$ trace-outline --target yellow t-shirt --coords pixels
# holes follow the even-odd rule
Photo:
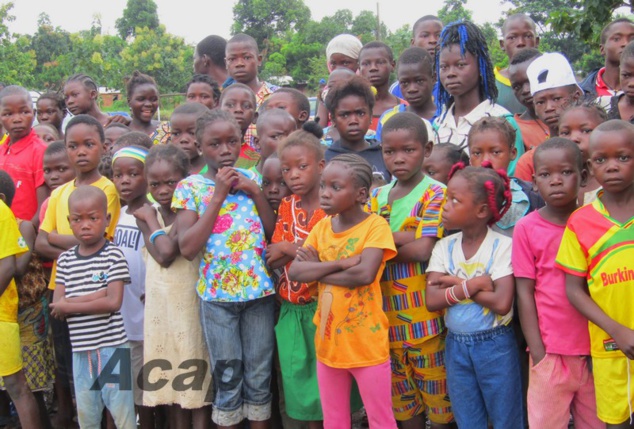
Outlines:
[[[54,190],[50,197],[44,220],[39,228],[49,233],[55,231],[59,234],[66,235],[73,235],[68,219],[69,214],[68,201],[70,195],[76,188],[74,180],[65,184]],[[121,206],[118,194],[114,185],[110,180],[103,176],[91,185],[99,188],[103,190],[107,197],[108,203],[108,212],[111,216],[110,223],[106,231],[106,235],[109,240],[112,240],[119,216]],[[55,286],[56,262],[54,264],[49,285],[49,289],[54,290]]]
[[[394,257],[396,252],[391,230],[384,218],[372,213],[364,221],[341,233],[333,232],[330,216],[317,223],[305,241],[305,246],[310,245],[317,249],[321,261],[333,261],[360,254],[367,248],[378,248],[384,250],[383,261],[373,282],[369,285],[356,287],[347,287],[318,283],[318,306],[313,320],[317,327],[317,332],[315,337],[316,355],[320,362],[335,368],[351,368],[377,365],[385,362],[389,359],[388,320],[382,308],[381,288],[379,283],[386,261]]]
[[[18,256],[26,252],[28,248],[24,240],[19,231],[17,222],[10,208],[0,199],[0,260],[12,256]],[[15,282],[12,278],[8,286],[0,297],[0,322],[8,322],[17,323],[18,303],[18,294]]]

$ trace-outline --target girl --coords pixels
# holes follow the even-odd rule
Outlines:
[[[386,261],[397,254],[388,223],[378,215],[365,213],[363,206],[368,198],[372,180],[372,167],[356,154],[343,154],[333,158],[323,171],[320,186],[320,207],[329,216],[317,223],[309,234],[288,271],[289,280],[301,283],[318,282],[318,303],[314,318],[316,329],[315,342],[317,361],[317,375],[325,428],[350,428],[350,398],[352,377],[356,380],[367,412],[371,428],[393,429],[397,428],[391,405],[391,376],[388,337],[388,320],[382,309],[381,291],[379,281]]]
[[[86,114],[96,119],[104,127],[113,122],[120,122],[129,125],[130,119],[120,115],[116,115],[112,116],[101,111],[98,104],[99,93],[97,84],[91,77],[81,73],[70,76],[63,88],[64,100],[67,108],[73,116],[81,114]]]
[[[595,128],[607,120],[607,115],[605,111],[601,106],[594,102],[580,102],[569,107],[561,113],[559,124],[559,136],[569,139],[578,144],[583,156],[584,163],[587,163],[589,159],[589,147],[590,135]],[[579,193],[579,205],[589,204],[597,198],[597,194],[601,187],[594,176],[590,174],[587,179],[585,185],[581,185]]]
[[[60,136],[56,128],[52,125],[48,123],[41,123],[34,126],[33,125],[33,129],[41,140],[43,142],[47,145],[51,143],[60,139]]]
[[[458,145],[468,153],[467,139],[470,126],[478,119],[485,116],[502,116],[512,124],[516,131],[515,145],[518,156],[510,163],[508,174],[513,175],[517,160],[525,151],[520,129],[509,111],[496,103],[498,92],[493,71],[493,67],[484,35],[476,25],[468,21],[457,21],[446,26],[441,34],[436,61],[436,74],[438,78],[433,93],[438,115],[432,124],[437,131],[437,143],[451,142]]]
[[[172,205],[177,211],[175,224],[178,232],[178,242],[181,254],[191,261],[202,251],[198,283],[196,289],[201,299],[201,321],[216,380],[214,387],[215,398],[212,418],[219,428],[236,428],[245,417],[252,429],[268,429],[271,412],[270,384],[274,341],[274,289],[262,256],[265,246],[265,233],[268,237],[273,232],[275,220],[274,214],[257,182],[255,173],[233,167],[239,155],[242,141],[240,126],[230,113],[217,109],[201,116],[197,121],[196,136],[208,166],[207,173],[190,176],[180,182],[175,190]]]
[[[186,87],[186,96],[187,102],[197,102],[204,105],[211,110],[217,107],[220,96],[220,90],[217,82],[215,81],[209,76],[205,74],[195,74]]]
[[[440,143],[433,146],[431,155],[424,160],[423,165],[423,171],[431,178],[446,185],[449,179],[449,174],[454,164],[461,162],[468,166],[469,162],[469,156],[457,145],[450,143]]]
[[[47,92],[39,97],[36,103],[36,118],[39,124],[51,124],[57,131],[60,139],[64,139],[63,124],[66,113],[66,107],[63,96],[56,92]]]
[[[252,90],[246,85],[239,83],[234,83],[223,91],[219,103],[221,109],[231,113],[241,127],[242,143],[239,157],[236,163],[236,167],[247,169],[257,165],[261,155],[253,148],[255,147],[254,136],[249,132],[251,124],[256,116],[256,97]]]
[[[524,429],[524,416],[518,350],[511,323],[514,291],[514,279],[511,264],[511,240],[489,228],[505,214],[511,203],[509,180],[503,170],[493,171],[486,161],[485,167],[465,167],[458,163],[451,172],[442,218],[445,229],[461,231],[441,240],[434,247],[427,272],[426,305],[431,312],[446,309],[445,321],[448,332],[446,343],[447,384],[455,419],[459,427],[486,428],[489,421],[494,428]]]
[[[146,204],[132,212],[143,235],[145,246],[144,257],[146,265],[146,284],[144,334],[144,362],[150,362],[160,359],[169,361],[172,369],[163,388],[144,392],[143,402],[145,406],[170,405],[168,413],[171,427],[175,429],[190,428],[193,420],[194,429],[207,429],[211,420],[211,408],[205,401],[211,379],[208,369],[209,357],[205,347],[197,309],[198,298],[193,287],[198,278],[199,257],[192,263],[179,255],[176,231],[172,226],[176,215],[171,209],[172,199],[177,183],[189,174],[189,159],[183,150],[173,145],[157,145],[150,150],[146,159],[146,179],[151,194],[157,205]],[[195,361],[199,367],[204,366],[200,375],[205,377],[204,383],[200,383],[196,389],[192,388],[182,391],[174,390],[173,383],[176,377],[191,373],[191,367],[178,368],[182,363]],[[165,379],[164,374],[148,378],[151,383],[156,383],[159,377]]]
[[[134,71],[132,75],[126,82],[127,101],[132,115],[132,119],[129,125],[130,130],[135,131],[139,131],[149,135],[155,144],[166,144],[169,138],[169,124],[166,122],[160,122],[153,119],[159,107],[159,92],[158,87],[154,79],[150,76],[142,73],[138,71]]]

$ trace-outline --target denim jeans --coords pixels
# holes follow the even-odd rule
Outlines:
[[[502,326],[490,330],[470,333],[454,333],[449,330],[446,341],[446,363],[448,390],[456,422],[460,428],[487,429],[489,421],[494,428],[513,429],[524,429],[524,419],[522,391],[518,350],[512,327]]]
[[[118,429],[137,429],[132,387],[132,379],[129,349],[127,343],[114,347],[104,347],[90,351],[74,352],[72,356],[73,364],[73,373],[79,426],[83,429],[100,429],[104,405],[108,408]],[[115,357],[118,361],[110,359],[119,351]],[[124,379],[127,379],[130,385],[126,386]],[[129,374],[122,374],[121,371],[127,371]],[[109,366],[116,362],[115,367]]]
[[[275,338],[274,333],[274,296],[270,296],[246,302],[225,302],[201,301],[201,318],[203,330],[211,361],[215,397],[212,419],[217,425],[226,426],[238,424],[245,418],[255,421],[262,421],[270,418],[272,397],[270,387]]]

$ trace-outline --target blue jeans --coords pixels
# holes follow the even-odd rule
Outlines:
[[[446,341],[446,362],[448,390],[456,422],[460,428],[487,429],[489,421],[494,428],[517,429],[524,429],[524,418],[520,366],[518,350],[512,327],[502,326],[490,330],[470,333],[454,333],[449,330]]]
[[[73,353],[73,374],[79,426],[83,429],[100,429],[104,405],[108,408],[118,429],[137,429],[132,388],[132,376],[129,349],[127,343],[114,347],[104,347],[94,350]],[[111,359],[116,352],[115,359]],[[127,371],[126,375],[121,371]]]
[[[222,426],[238,425],[244,418],[254,421],[261,421],[270,419],[272,398],[270,387],[275,338],[274,333],[274,296],[269,296],[246,302],[225,302],[201,301],[201,318],[203,330],[211,361],[215,397],[212,418],[215,423]]]

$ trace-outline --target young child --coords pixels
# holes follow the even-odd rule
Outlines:
[[[465,167],[459,164],[452,171],[447,188],[447,198],[443,209],[442,220],[445,229],[460,231],[442,239],[434,247],[427,271],[426,304],[430,312],[446,309],[445,320],[447,329],[446,348],[447,385],[457,426],[485,428],[490,424],[495,428],[524,428],[524,416],[518,348],[511,324],[513,312],[514,280],[511,262],[511,239],[493,231],[490,226],[500,219],[512,203],[506,171],[477,167]]]
[[[10,85],[0,91],[0,122],[9,136],[7,141],[0,146],[0,168],[8,172],[15,184],[16,190],[13,205],[13,213],[18,219],[32,220],[36,226],[40,223],[38,214],[42,202],[48,197],[48,190],[45,184],[42,171],[43,157],[46,146],[40,139],[32,127],[34,117],[31,98],[29,92],[21,86]]]
[[[280,160],[275,152],[263,163],[262,172],[262,183],[261,187],[263,192],[273,211],[277,214],[282,200],[292,194],[291,190],[289,189],[284,180],[282,173]]]
[[[69,223],[79,244],[59,255],[55,291],[51,315],[57,318],[65,318],[68,323],[72,348],[75,397],[78,411],[78,423],[80,427],[100,427],[104,406],[108,409],[117,428],[135,429],[136,425],[133,398],[130,382],[135,381],[126,362],[129,362],[129,352],[123,319],[119,311],[123,301],[124,285],[130,281],[127,263],[122,251],[104,237],[110,221],[106,194],[98,187],[83,185],[74,190],[68,198]],[[109,375],[118,374],[116,382],[102,382],[102,371]],[[84,334],[88,328],[91,335]],[[73,133],[69,130],[67,137]]]
[[[106,155],[111,155],[113,152],[113,146],[116,141],[121,137],[126,134],[132,132],[130,128],[122,123],[114,122],[105,127],[104,132],[105,136],[104,145],[104,151]]]
[[[248,169],[256,165],[259,160],[260,156],[255,149],[254,132],[250,132],[249,129],[257,119],[257,107],[256,98],[252,90],[246,85],[236,83],[225,89],[222,94],[220,100],[220,108],[231,113],[241,127],[242,142],[239,158],[236,163],[236,168],[241,168]]]
[[[169,126],[167,122],[160,122],[153,119],[159,107],[160,96],[158,87],[155,80],[150,76],[135,70],[132,75],[127,79],[126,86],[127,101],[129,106],[132,117],[131,121],[129,125],[130,130],[142,132],[150,137],[155,144],[166,144],[169,139]]]
[[[612,120],[599,125],[592,133],[589,147],[591,172],[603,188],[596,200],[573,213],[568,219],[556,259],[556,267],[566,272],[566,292],[571,304],[589,320],[590,348],[598,417],[609,428],[631,428],[633,392],[629,383],[634,373],[631,362],[634,357],[633,339],[634,319],[630,304],[634,298],[634,286],[630,266],[633,257],[631,243],[632,214],[634,210],[634,150],[631,143],[634,138],[634,125],[618,120]]]
[[[206,171],[206,163],[200,152],[200,145],[196,137],[196,122],[203,114],[209,111],[206,107],[199,103],[186,103],[175,108],[170,119],[170,130],[171,138],[170,143],[179,147],[189,156],[190,162],[190,174],[204,174]]]
[[[531,213],[517,223],[513,239],[512,262],[516,283],[518,309],[524,336],[528,344],[531,359],[528,390],[528,423],[530,428],[566,428],[572,411],[575,428],[599,428],[603,426],[596,416],[596,406],[592,374],[587,360],[590,350],[590,344],[586,320],[570,303],[565,294],[565,273],[554,267],[554,261],[568,218],[577,207],[577,196],[580,184],[585,181],[587,173],[582,155],[577,145],[569,140],[556,137],[543,144],[535,152],[535,185],[546,202],[545,207]]]
[[[469,165],[469,156],[459,147],[451,143],[440,143],[433,146],[431,154],[423,162],[423,170],[427,176],[445,185],[448,183],[448,179],[449,173],[454,164],[460,162],[465,165]]]
[[[426,176],[422,167],[424,159],[430,155],[432,145],[427,135],[427,129],[418,116],[412,113],[406,112],[397,114],[388,120],[383,129],[383,156],[387,166],[395,181],[374,191],[369,204],[371,212],[380,215],[388,221],[398,253],[394,260],[387,263],[381,281],[383,308],[388,317],[389,323],[390,356],[392,364],[392,404],[396,418],[404,429],[418,429],[425,425],[425,413],[432,423],[432,428],[448,428],[453,419],[446,389],[446,372],[444,364],[445,330],[442,312],[429,312],[423,303],[426,280],[425,270],[434,245],[444,232],[440,217],[445,195],[445,186]]]
[[[299,129],[309,120],[311,110],[308,98],[302,93],[300,91],[293,88],[281,88],[269,96],[266,102],[266,109],[281,109],[285,110],[292,115],[296,122],[296,128]]]
[[[34,130],[36,134],[45,145],[49,144],[60,139],[60,135],[54,126],[50,124],[46,123],[39,123],[33,127],[33,131]]]
[[[211,110],[217,107],[220,97],[220,90],[217,82],[212,79],[208,74],[195,74],[187,84],[186,89],[186,98],[187,102],[197,102],[204,105],[206,107]]]
[[[366,80],[359,76],[354,76],[349,79],[339,82],[330,89],[326,97],[326,105],[340,136],[339,140],[334,142],[325,152],[325,158],[327,162],[336,155],[346,153],[356,153],[367,161],[375,171],[382,174],[388,182],[391,178],[390,174],[385,165],[381,152],[380,144],[375,140],[367,141],[366,133],[370,126],[375,99],[370,87]]]
[[[154,410],[150,407],[143,407],[143,385],[135,381],[141,374],[143,363],[143,342],[145,279],[146,269],[142,252],[144,245],[143,236],[133,214],[138,209],[149,203],[147,196],[148,188],[145,176],[145,159],[147,155],[147,149],[139,146],[131,146],[120,149],[114,153],[112,160],[113,180],[120,198],[125,205],[121,209],[119,218],[116,224],[115,233],[113,242],[123,253],[129,268],[130,281],[124,290],[123,300],[120,311],[123,318],[126,334],[130,348],[133,379],[134,402],[139,411],[139,423],[144,428],[150,428],[154,426]]]
[[[48,92],[39,96],[39,97],[36,103],[36,119],[39,124],[43,124],[47,123],[52,125],[57,131],[58,134],[62,139],[64,135],[63,124],[67,112],[63,96],[57,92]]]
[[[98,87],[94,80],[89,76],[80,73],[72,76],[66,81],[63,91],[65,104],[67,108],[73,116],[84,114],[91,116],[96,119],[104,127],[113,122],[120,122],[127,126],[130,122],[130,118],[122,116],[118,113],[111,114],[107,114],[101,111],[98,104],[98,100],[99,94]]]
[[[580,99],[583,93],[577,82],[573,71],[567,59],[561,53],[546,53],[534,59],[528,67],[526,72],[528,77],[536,115],[544,123],[549,127],[549,135],[553,137],[558,136],[559,117],[562,110],[568,105]]]
[[[510,113],[496,102],[498,93],[494,82],[493,67],[483,33],[476,25],[468,21],[460,21],[447,25],[441,35],[436,67],[438,80],[434,89],[434,98],[437,108],[437,116],[434,122],[434,127],[437,131],[437,143],[451,142],[468,151],[468,134],[472,124],[482,117],[500,116],[508,120],[516,131],[515,145],[517,157],[524,153],[524,146],[520,132]],[[513,175],[515,167],[515,160],[509,166],[508,174]]]
[[[389,92],[390,84],[389,80],[395,66],[394,56],[392,50],[389,46],[382,42],[375,41],[367,44],[361,49],[359,56],[360,72],[361,76],[365,77],[376,90],[375,101],[370,129],[376,131],[381,115],[386,111],[392,109],[397,105],[407,103],[403,100],[395,96]]]
[[[154,144],[150,137],[146,134],[142,132],[136,131],[131,131],[126,133],[117,139],[112,146],[112,152],[113,154],[117,152],[121,149],[132,146],[138,146],[146,149],[147,150],[151,149],[154,145]]]
[[[296,256],[288,271],[288,279],[301,283],[318,282],[318,303],[314,318],[316,327],[315,344],[317,360],[317,375],[325,428],[350,427],[350,397],[352,378],[356,381],[363,400],[371,427],[396,429],[390,398],[390,363],[388,333],[388,320],[382,310],[380,280],[386,261],[397,255],[388,223],[378,215],[365,212],[363,207],[367,202],[372,180],[372,168],[363,158],[354,154],[341,154],[332,159],[323,171],[320,184],[320,206],[328,216],[314,226]]]
[[[634,85],[634,42],[630,42],[623,50],[620,57],[620,85],[622,92],[611,97],[608,117],[611,119],[621,119],[632,122],[634,119],[634,91],[631,90]]]
[[[512,59],[524,49],[538,49],[540,39],[537,33],[536,24],[528,15],[521,13],[517,13],[509,16],[503,23],[501,30],[500,48],[504,51],[510,63]],[[520,114],[526,110],[526,107],[514,93],[512,82],[510,80],[510,67],[502,69],[495,67],[494,71],[498,93],[497,103],[515,115]]]
[[[59,187],[75,178],[75,170],[72,165],[68,156],[65,145],[63,141],[58,141],[50,144],[45,150],[43,160],[43,171],[45,183],[51,192]],[[40,211],[40,219],[44,220],[50,197],[43,202]]]
[[[431,141],[433,134],[433,129],[428,121],[432,120],[436,110],[435,104],[431,96],[434,84],[433,67],[434,60],[424,49],[417,47],[411,47],[403,51],[397,62],[397,76],[401,91],[403,91],[405,100],[407,104],[402,103],[390,110],[386,111],[381,115],[376,132],[377,139],[381,141],[382,128],[385,122],[395,114],[399,112],[413,112],[425,120],[425,125],[428,126],[428,135]]]
[[[38,429],[43,427],[37,401],[29,388],[24,372],[20,341],[20,329],[18,323],[18,294],[16,284],[13,277],[16,271],[16,258],[29,250],[20,232],[15,218],[7,203],[10,205],[14,196],[10,191],[14,187],[8,186],[2,186],[10,190],[0,194],[0,333],[2,352],[2,358],[0,362],[0,376],[3,380],[8,393],[16,408],[22,427],[26,427]],[[3,175],[5,180],[11,180],[8,175]]]
[[[255,137],[255,141],[260,150],[260,158],[257,164],[253,167],[250,170],[262,177],[263,167],[264,163],[272,154],[276,152],[281,141],[296,129],[296,123],[293,117],[285,110],[275,109],[273,110],[266,110],[259,116],[256,123],[257,137]]]
[[[176,223],[180,253],[186,258],[192,261],[202,250],[203,254],[196,289],[201,301],[200,315],[206,342],[211,359],[215,398],[212,419],[221,428],[234,427],[240,424],[244,418],[248,419],[252,428],[267,428],[271,413],[270,385],[274,343],[274,288],[262,256],[265,246],[265,234],[270,237],[274,229],[275,217],[258,184],[254,173],[233,167],[239,155],[242,140],[240,127],[230,113],[217,109],[204,115],[198,120],[196,134],[208,167],[205,175],[193,175],[179,182],[173,197],[172,208],[177,210]]]
[[[328,79],[326,88],[322,93],[322,99],[325,100],[330,89],[331,88],[339,84],[339,82],[346,82],[355,76],[355,73],[346,68],[337,68],[330,73]],[[340,139],[339,133],[332,121],[332,119],[324,104],[325,113],[324,114],[327,118],[326,122],[329,126],[324,127],[323,130],[324,135],[320,143],[328,148],[332,143]],[[375,139],[376,133],[369,129],[366,133],[366,139]],[[320,116],[318,122],[321,126],[322,120]],[[317,112],[319,116],[321,113]]]

